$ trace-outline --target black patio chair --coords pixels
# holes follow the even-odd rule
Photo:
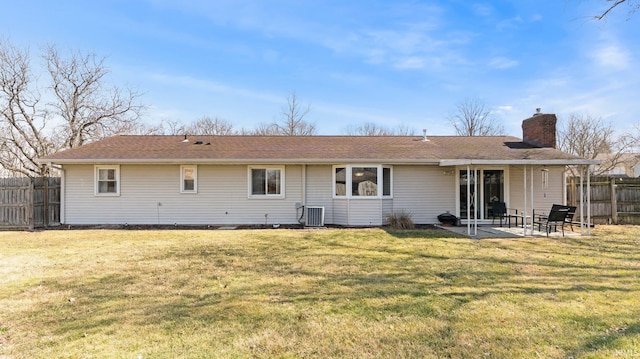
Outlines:
[[[493,203],[492,201],[492,211],[491,215],[492,219],[492,226],[495,222],[495,218],[499,218],[500,222],[500,226],[502,227],[503,221],[508,219],[507,208],[505,202],[494,201]]]
[[[576,212],[577,207],[575,206],[567,206],[568,210],[567,216],[566,217],[565,222],[570,225],[572,231],[574,230],[573,227],[573,218]]]
[[[548,237],[551,230],[557,231],[559,226],[561,227],[563,238],[565,234],[564,231],[564,227],[569,210],[568,206],[554,205],[547,216],[539,217],[537,221],[538,226],[538,230],[541,231],[541,227],[545,226],[547,237]]]

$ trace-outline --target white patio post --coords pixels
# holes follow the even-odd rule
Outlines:
[[[529,182],[530,188],[530,198],[531,212],[530,210],[531,216],[531,227],[530,232],[531,236],[533,236],[534,228],[534,180],[534,170],[533,166],[531,166],[530,171],[530,184]]]
[[[584,167],[585,166],[581,165],[579,166],[580,170],[580,219],[581,235],[585,234],[584,233],[584,179],[583,181],[584,173]]]
[[[470,167],[471,166],[467,165],[467,194],[466,198],[467,204],[467,229],[469,237],[471,234],[471,225],[470,208],[471,204],[470,191],[470,183],[471,179],[470,174]]]
[[[590,236],[591,220],[590,192],[590,181],[591,165],[587,165],[587,169],[586,173],[587,177],[587,190],[586,188],[587,194],[587,235]],[[613,196],[616,193],[612,193]]]
[[[526,238],[527,232],[526,226],[527,224],[527,190],[526,192],[527,184],[527,180],[526,176],[527,172],[527,167],[528,166],[524,165],[523,170],[523,176],[524,180],[523,187],[524,200],[523,219],[522,217],[523,223],[523,228],[524,234],[523,234]]]
[[[474,191],[473,195],[474,203],[474,236],[477,236],[478,218],[478,183],[480,179],[478,177],[478,171],[474,168],[476,167],[472,167],[473,171],[474,181]]]

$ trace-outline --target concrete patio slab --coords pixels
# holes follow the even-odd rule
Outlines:
[[[516,238],[525,237],[523,227],[498,227],[490,225],[478,225],[476,235],[468,235],[468,230],[466,225],[456,226],[444,226],[436,225],[437,227],[475,239],[492,238]],[[532,236],[529,228],[528,227],[526,237],[547,237],[546,232],[534,229]],[[565,237],[580,236],[580,232],[575,232],[565,229]],[[550,238],[563,238],[562,232],[551,232],[549,235]]]

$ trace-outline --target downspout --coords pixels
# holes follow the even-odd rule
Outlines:
[[[296,215],[298,223],[303,224],[302,219],[303,218],[305,214],[306,202],[306,186],[307,188],[306,173],[307,171],[306,164],[302,164],[301,172],[301,199],[300,206],[296,205]],[[298,216],[298,209],[299,207],[302,213]]]
[[[302,167],[302,179],[301,202],[303,206],[306,206],[306,194],[307,180],[306,182],[307,169],[306,164],[303,164]]]

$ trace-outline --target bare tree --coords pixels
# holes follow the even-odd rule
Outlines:
[[[400,136],[412,136],[416,134],[416,130],[413,128],[403,123],[398,125],[394,128],[392,130],[393,135]]]
[[[136,135],[165,135],[167,131],[165,129],[166,125],[164,120],[156,124],[150,124],[140,121],[136,121],[136,122],[121,126],[119,134]],[[179,132],[179,134],[183,134],[185,132]]]
[[[63,120],[63,124],[58,128],[59,137],[63,139],[62,148],[71,148],[79,146],[87,142],[120,133],[139,119],[143,106],[136,103],[141,94],[131,89],[115,87],[105,88],[105,77],[109,72],[104,63],[105,58],[97,58],[95,54],[82,54],[77,52],[65,59],[54,46],[49,46],[45,55],[48,70],[51,80],[51,86],[56,100],[49,104],[54,114]]]
[[[214,136],[227,135],[232,135],[237,133],[230,122],[217,117],[213,118],[205,116],[190,123],[186,123],[182,121],[165,119],[154,125],[139,123],[127,129],[127,133],[145,135],[210,135]]]
[[[187,134],[187,125],[181,121],[175,120],[163,119],[157,124],[153,124],[139,123],[135,126],[133,126],[128,130],[127,134],[150,135],[183,135]]]
[[[277,134],[287,136],[310,136],[316,134],[316,125],[308,122],[304,118],[310,111],[310,105],[303,106],[299,103],[295,92],[292,92],[288,98],[286,106],[282,108],[282,118],[281,122],[272,124],[272,125],[266,127],[274,127]]]
[[[372,122],[367,122],[360,125],[350,125],[346,127],[343,131],[346,135],[353,136],[385,136],[390,135],[389,130]]]
[[[36,84],[31,70],[29,52],[19,49],[7,42],[0,41],[0,152],[0,164],[6,171],[23,175],[47,175],[47,168],[37,163],[35,159],[55,151],[56,146],[46,136],[45,129],[51,116],[41,103],[40,96],[36,89]]]
[[[605,0],[607,5],[605,9],[598,15],[592,16],[598,20],[603,20],[607,15],[615,9],[623,5],[628,5],[628,14],[630,15],[640,9],[640,1],[632,0]]]
[[[602,158],[603,162],[594,172],[594,174],[602,174],[608,172],[619,164],[625,147],[615,136],[615,132],[610,123],[606,124],[599,118],[592,117],[591,115],[573,114],[566,123],[561,126],[558,132],[558,148],[563,151],[584,158],[591,159]]]
[[[346,127],[343,131],[346,135],[353,136],[409,136],[415,134],[415,130],[404,124],[401,124],[394,128],[387,128],[376,124],[371,122],[367,122],[360,125],[351,125]]]
[[[252,130],[242,129],[236,132],[241,135],[276,136],[311,136],[316,134],[317,130],[315,124],[306,121],[305,117],[310,111],[310,105],[303,106],[298,101],[296,93],[293,91],[287,99],[287,104],[281,110],[281,120],[268,123],[260,123]]]
[[[54,47],[48,47],[44,55],[50,86],[42,86],[34,78],[28,51],[19,49],[7,41],[0,41],[0,131],[0,166],[7,171],[27,176],[43,176],[49,174],[49,169],[35,160],[64,148],[72,148],[97,139],[127,131],[137,122],[144,107],[138,104],[139,95],[136,91],[117,87],[105,88],[105,81],[109,72],[104,64],[104,59],[97,59],[94,54],[84,55],[76,53],[64,59]],[[50,99],[50,103],[42,103],[40,91],[51,90],[45,98]]]
[[[219,136],[230,135],[237,134],[232,123],[223,119],[217,117],[213,118],[206,116],[195,121],[186,127],[185,133],[189,134],[200,135],[206,135]]]
[[[242,133],[244,135],[270,136],[274,136],[283,135],[280,133],[278,125],[275,123],[260,123],[252,130],[243,130]]]
[[[640,151],[640,123],[639,123],[634,126],[634,130],[625,135],[626,143],[628,146],[632,148],[636,151]]]
[[[494,116],[490,108],[477,99],[467,99],[456,106],[457,110],[454,114],[449,116],[449,122],[454,128],[458,136],[491,136],[504,134],[504,128]]]

